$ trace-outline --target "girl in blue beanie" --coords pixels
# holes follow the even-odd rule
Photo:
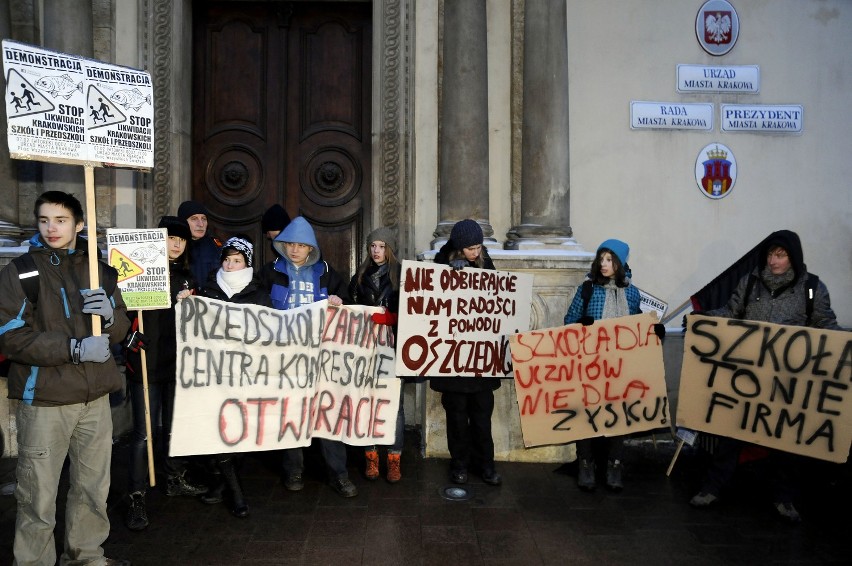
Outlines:
[[[599,246],[586,281],[577,289],[564,319],[565,325],[579,322],[585,325],[590,325],[596,320],[640,314],[640,295],[638,289],[630,284],[630,274],[627,262],[629,247],[625,242],[615,239],[608,239]],[[607,452],[606,485],[610,490],[619,491],[623,488],[622,475],[622,464],[624,436],[615,436],[580,440],[576,442],[577,456],[579,461],[578,486],[585,491],[592,491],[596,488],[594,452]],[[591,285],[591,294],[586,293],[587,300],[583,296],[583,288]]]

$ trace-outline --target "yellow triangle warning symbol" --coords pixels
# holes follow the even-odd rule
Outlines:
[[[116,105],[111,102],[110,98],[96,87],[90,84],[87,94],[87,103],[88,107],[86,123],[89,130],[91,130],[127,121],[126,115],[120,111]]]
[[[118,282],[120,283],[126,280],[144,273],[144,269],[127,256],[117,249],[113,248],[111,251],[109,259],[109,264],[117,270],[118,274]]]
[[[10,69],[7,77],[6,88],[7,102],[6,107],[9,118],[14,118],[41,113],[52,112],[55,108],[51,101],[35,87],[15,69]]]

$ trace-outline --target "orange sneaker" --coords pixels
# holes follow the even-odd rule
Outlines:
[[[387,481],[390,483],[395,483],[401,480],[400,458],[400,454],[395,454],[389,453],[387,463],[388,468],[387,473]]]
[[[366,468],[365,475],[367,480],[376,480],[379,476],[379,458],[377,450],[365,450]]]

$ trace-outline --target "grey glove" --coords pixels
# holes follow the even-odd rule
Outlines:
[[[109,338],[106,334],[99,336],[92,336],[78,340],[74,338],[70,339],[70,348],[72,363],[77,364],[84,362],[103,363],[111,359],[112,355],[110,348]]]
[[[108,328],[113,324],[114,319],[113,306],[110,299],[103,288],[89,289],[80,291],[84,301],[82,311],[83,313],[100,315],[103,319],[105,329]]]
[[[451,268],[455,270],[459,270],[464,268],[468,266],[468,261],[464,259],[458,258],[460,259],[454,259],[449,262]]]

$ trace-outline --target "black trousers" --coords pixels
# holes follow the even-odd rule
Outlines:
[[[451,457],[451,467],[455,470],[465,470],[472,465],[478,465],[484,470],[494,469],[494,447],[491,431],[491,418],[494,406],[494,396],[492,390],[471,393],[449,392],[442,392],[441,402],[446,412],[447,442]]]

